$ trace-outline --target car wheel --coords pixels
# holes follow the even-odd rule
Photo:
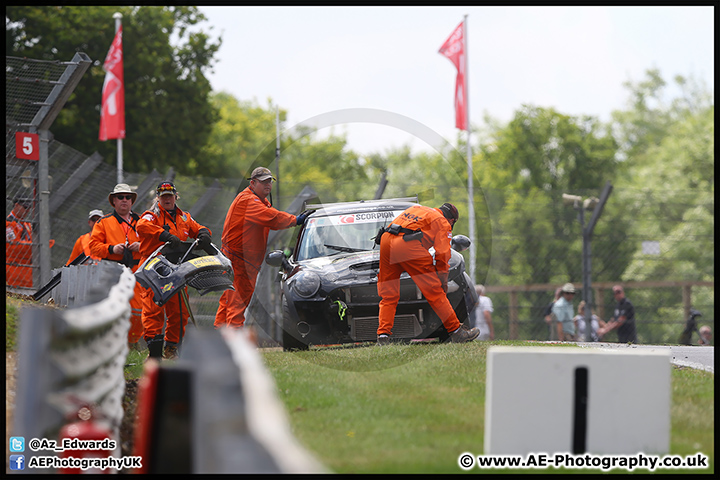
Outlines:
[[[293,321],[287,299],[283,294],[282,299],[283,321],[283,331],[282,335],[283,345],[283,350],[286,351],[300,350],[301,351],[308,350],[309,346],[301,340],[300,341],[301,336],[297,329],[296,322]]]

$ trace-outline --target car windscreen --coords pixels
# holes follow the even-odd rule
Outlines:
[[[345,252],[369,251],[380,248],[374,243],[374,238],[377,234],[380,227],[389,225],[403,210],[395,211],[379,211],[338,215],[322,216],[315,218],[309,218],[305,226],[297,253],[297,261],[339,254]]]

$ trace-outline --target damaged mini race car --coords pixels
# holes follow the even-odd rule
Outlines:
[[[158,305],[163,305],[187,284],[197,290],[201,296],[214,291],[222,291],[228,289],[233,289],[233,269],[230,261],[214,244],[210,244],[209,252],[197,248],[198,240],[181,242],[180,246],[173,249],[168,242],[160,247],[141,264],[135,273],[136,280],[145,288],[153,290],[153,301]]]
[[[317,210],[308,217],[298,234],[294,250],[288,258],[280,249],[268,252],[265,263],[281,269],[282,344],[284,350],[307,350],[310,345],[323,345],[374,342],[379,322],[379,296],[377,290],[379,263],[379,247],[373,240],[381,227],[387,227],[395,217],[417,202],[414,198],[377,200],[305,206]],[[444,342],[449,336],[440,319],[407,273],[401,275],[400,296],[393,329],[393,338],[404,342],[437,338]],[[449,263],[448,289],[447,296],[461,323],[465,322],[478,300],[474,284],[466,272],[464,258],[459,252],[469,247],[470,241],[465,235],[455,235],[452,240],[452,254]]]

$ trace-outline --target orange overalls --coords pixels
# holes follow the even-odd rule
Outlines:
[[[205,228],[211,236],[210,230],[196,222],[188,212],[184,212],[176,206],[174,216],[157,204],[157,210],[148,210],[143,213],[137,224],[137,228],[141,243],[140,250],[142,264],[158,247],[166,243],[159,240],[159,236],[165,231],[164,226],[168,227],[169,233],[184,241],[190,237],[197,238],[200,230]],[[148,342],[161,333],[167,316],[167,324],[164,337],[165,341],[177,345],[183,337],[189,316],[188,308],[184,303],[179,292],[162,306],[156,305],[153,300],[153,290],[140,287],[142,291],[142,324],[144,328],[143,337]],[[188,287],[183,287],[186,292]]]
[[[278,230],[295,226],[297,222],[296,216],[273,208],[267,199],[262,200],[248,187],[238,194],[229,208],[223,227],[222,242],[222,252],[231,260],[234,273],[233,290],[225,290],[221,296],[214,324],[215,328],[226,326],[237,328],[242,327],[245,321],[244,313],[251,300],[255,288],[257,277],[265,255],[269,230]]]
[[[77,238],[72,251],[66,265],[67,266],[78,256],[81,254],[84,254],[92,259],[96,260],[100,260],[100,258],[94,257],[91,253],[89,244],[92,232],[89,232]]]
[[[420,240],[411,240],[406,242],[403,238],[406,233],[395,235],[387,232],[381,236],[379,271],[377,289],[382,298],[380,302],[378,335],[385,334],[390,335],[394,324],[395,313],[400,296],[400,275],[406,271],[411,277],[438,316],[450,334],[460,327],[460,323],[446,295],[452,232],[450,224],[439,209],[414,204],[395,218],[392,223],[409,230],[421,230],[424,237]],[[435,266],[428,248],[435,247]]]
[[[124,255],[111,253],[111,247],[118,244],[130,244],[139,241],[136,226],[139,218],[137,214],[131,211],[131,224],[127,222],[114,212],[105,215],[96,222],[90,235],[89,245],[90,257],[98,259],[104,259],[121,263]],[[131,310],[130,321],[130,328],[128,332],[128,344],[134,344],[141,338],[143,329],[141,318],[142,306],[141,299],[142,287],[136,281],[133,297],[130,301]],[[130,268],[134,274],[139,265],[140,252],[132,252],[133,264]],[[71,260],[75,258],[71,254]]]
[[[33,288],[32,259],[32,226],[30,222],[23,221],[18,218],[11,212],[6,218],[6,286]]]

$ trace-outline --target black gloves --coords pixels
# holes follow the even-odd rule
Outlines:
[[[207,252],[210,247],[212,240],[208,230],[203,228],[199,232],[197,237],[198,243],[201,248]]]
[[[181,244],[181,240],[176,236],[172,234],[167,231],[163,231],[158,237],[161,242],[170,242],[171,247],[174,249],[178,248]]]
[[[315,212],[315,210],[306,210],[300,214],[296,217],[297,221],[296,225],[303,225],[308,216]]]

